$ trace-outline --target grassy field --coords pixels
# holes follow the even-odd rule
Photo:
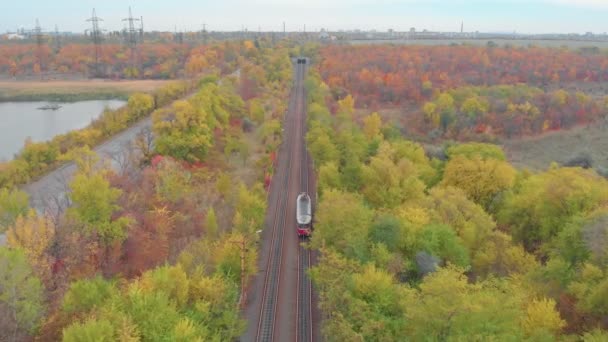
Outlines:
[[[517,168],[538,171],[547,169],[552,162],[563,163],[584,153],[592,157],[594,169],[608,171],[608,120],[587,126],[580,126],[569,130],[552,132],[538,136],[504,140],[500,141],[510,162]],[[378,111],[384,122],[393,122],[399,127],[403,127],[402,118],[412,109],[400,108],[386,108]],[[407,126],[405,129],[406,138],[418,141],[424,145],[440,148],[442,143],[436,144],[430,143],[426,137],[407,132]],[[358,109],[356,113],[357,120],[361,120],[363,116],[368,115],[371,111]]]
[[[136,92],[149,92],[154,90],[169,82],[164,80],[146,80],[124,81],[90,80],[75,80],[73,81],[0,81],[0,101],[29,101],[33,100],[62,101],[72,101],[92,99],[121,98],[125,98],[130,94]]]
[[[533,170],[543,170],[549,167],[552,162],[562,163],[581,153],[587,153],[592,157],[594,168],[608,170],[608,123],[600,123],[589,126],[583,126],[574,128],[570,130],[547,133],[541,136],[503,141],[503,146],[509,160],[518,168],[527,168]]]

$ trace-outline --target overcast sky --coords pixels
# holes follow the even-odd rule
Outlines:
[[[84,20],[91,16],[92,9],[96,7],[97,15],[105,20],[101,26],[108,30],[121,30],[124,24],[121,19],[128,16],[128,6],[132,7],[134,17],[143,16],[145,30],[200,30],[206,24],[208,30],[236,31],[244,27],[251,31],[264,30],[280,31],[284,21],[288,31],[302,30],[305,24],[308,31],[317,31],[322,28],[333,30],[346,29],[407,30],[411,27],[421,30],[460,31],[460,21],[464,21],[464,31],[533,33],[608,32],[608,0],[351,0],[155,0],[2,0],[0,7],[0,32],[13,31],[17,28],[32,28],[37,17],[43,29],[53,30],[56,24],[60,31],[82,32],[90,25]]]

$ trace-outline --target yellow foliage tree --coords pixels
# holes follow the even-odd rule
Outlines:
[[[32,210],[25,216],[19,216],[12,227],[7,232],[7,241],[9,246],[13,248],[21,248],[25,253],[28,260],[37,276],[44,281],[48,281],[50,277],[51,256],[49,255],[48,250],[53,241],[55,234],[55,229],[53,224],[46,216],[39,216]]]
[[[149,113],[154,109],[155,104],[154,97],[148,94],[140,93],[135,93],[129,97],[127,106],[130,112],[134,119],[140,118]]]
[[[203,56],[199,54],[195,54],[191,56],[190,57],[185,66],[186,73],[189,75],[194,76],[198,74],[204,70],[209,64],[206,58]]]
[[[485,101],[476,96],[472,96],[474,97],[467,98],[462,104],[460,108],[461,111],[471,117],[476,117],[488,111],[490,105]]]
[[[538,263],[533,255],[526,252],[521,245],[515,245],[509,235],[499,231],[494,231],[481,245],[477,247],[477,251],[472,259],[472,263],[474,274],[479,277],[494,276],[506,277],[516,274],[523,274],[538,267]]]
[[[338,101],[339,112],[347,117],[352,118],[352,116],[354,112],[354,106],[355,102],[354,99],[351,95],[347,95],[346,97]]]
[[[445,168],[442,184],[445,186],[453,186],[462,189],[470,199],[487,208],[497,194],[512,187],[515,181],[516,171],[509,163],[493,159],[483,159],[476,157],[471,159],[460,156],[457,156],[448,162]]]
[[[372,158],[369,164],[362,167],[363,193],[367,199],[373,206],[380,207],[394,208],[408,201],[416,200],[422,198],[425,187],[424,183],[417,177],[418,172],[416,166],[408,159],[403,159],[397,162],[397,163],[391,159],[392,149],[385,143],[379,147],[378,154]]]
[[[556,91],[553,94],[553,100],[560,106],[565,106],[567,102],[568,98],[568,94],[565,90],[561,89]]]
[[[432,125],[432,127],[436,128],[439,127],[440,120],[440,116],[437,110],[437,106],[432,102],[426,102],[423,107],[423,111],[427,119]]]
[[[563,321],[555,308],[555,301],[552,299],[543,298],[541,299],[533,299],[528,305],[526,309],[526,315],[522,322],[522,326],[527,336],[535,336],[537,333],[548,332],[556,336],[566,324],[564,320]]]
[[[363,118],[363,124],[364,122],[363,130],[368,139],[372,139],[380,135],[380,130],[382,125],[382,121],[378,113],[375,112]]]
[[[436,187],[430,190],[427,199],[424,203],[425,207],[432,213],[434,221],[440,223],[448,225],[454,229],[472,255],[488,237],[492,232],[496,225],[491,216],[486,213],[481,206],[468,199],[465,193],[460,189],[449,186],[447,187]]]

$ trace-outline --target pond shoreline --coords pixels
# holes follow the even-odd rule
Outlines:
[[[53,102],[72,103],[84,101],[109,100],[121,100],[125,101],[128,100],[129,94],[124,92],[97,92],[73,94],[47,93],[23,94],[9,94],[0,92],[0,103],[15,102]]]
[[[43,110],[39,108],[48,105],[48,101],[20,101],[0,102],[0,147],[0,161],[10,161],[23,148],[25,140],[30,139],[35,142],[42,142],[52,140],[55,136],[86,127],[101,115],[106,108],[117,109],[126,105],[126,101],[114,98],[106,100],[94,100],[71,102],[56,102],[61,106],[55,110]]]

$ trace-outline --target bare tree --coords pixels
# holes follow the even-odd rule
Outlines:
[[[153,133],[150,127],[143,127],[138,133],[134,142],[135,149],[140,152],[144,160],[149,160],[152,156],[154,149],[153,141],[154,139]]]

